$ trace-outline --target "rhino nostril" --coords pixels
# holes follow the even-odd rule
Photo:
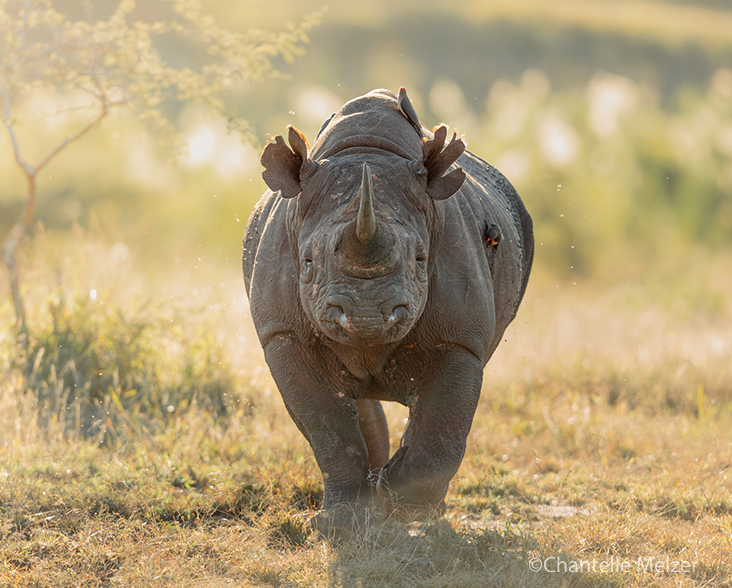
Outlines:
[[[342,306],[336,305],[330,305],[327,310],[327,315],[330,320],[338,324],[345,329],[349,328],[348,327],[348,321],[344,310]]]
[[[403,305],[397,305],[392,311],[388,319],[387,324],[387,329],[390,328],[409,317],[409,313],[407,307]]]

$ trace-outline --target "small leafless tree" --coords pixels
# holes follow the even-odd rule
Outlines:
[[[226,116],[231,128],[250,137],[246,123],[226,114],[220,96],[228,88],[242,81],[282,75],[274,67],[272,59],[279,56],[290,62],[303,52],[303,45],[308,42],[307,32],[317,21],[318,15],[309,16],[298,26],[288,25],[286,32],[277,33],[255,30],[244,33],[233,32],[217,25],[212,17],[203,12],[197,0],[159,0],[171,15],[163,21],[147,22],[136,17],[136,0],[121,0],[107,20],[94,20],[91,0],[83,1],[86,17],[74,22],[54,8],[52,0],[0,0],[0,93],[3,121],[9,135],[16,163],[27,179],[27,196],[22,213],[3,243],[3,257],[8,269],[11,294],[19,331],[26,331],[26,312],[21,291],[16,250],[34,215],[38,173],[70,144],[78,140],[99,124],[115,109],[131,108],[145,123],[170,136],[174,131],[160,109],[164,102],[196,100]],[[88,118],[74,134],[50,148],[48,154],[35,165],[26,160],[16,132],[17,121],[14,117],[13,105],[37,89],[51,89],[59,95],[72,91],[81,92],[88,98],[83,108]],[[161,58],[154,42],[161,36],[173,34],[207,49],[207,64],[199,68],[170,66]],[[73,114],[70,110],[53,114]]]

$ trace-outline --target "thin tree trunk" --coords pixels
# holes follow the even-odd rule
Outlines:
[[[15,255],[18,244],[33,217],[35,205],[35,174],[28,174],[28,197],[23,214],[13,227],[3,245],[3,257],[8,268],[11,294],[16,317],[16,325],[23,334],[26,330],[26,315],[24,303],[20,292],[18,264]]]
[[[19,242],[33,217],[35,205],[35,177],[38,170],[27,163],[21,156],[12,120],[9,89],[5,86],[2,91],[4,123],[8,131],[11,141],[16,162],[26,176],[28,183],[28,196],[23,213],[11,230],[3,245],[3,257],[8,269],[11,293],[16,317],[16,325],[23,334],[26,330],[26,316],[25,309],[19,286],[19,270],[15,254]]]
[[[2,91],[4,122],[10,136],[14,154],[17,163],[26,176],[28,183],[28,196],[23,213],[11,230],[3,245],[3,257],[8,269],[11,293],[16,317],[16,325],[23,335],[27,330],[25,306],[20,291],[19,269],[15,253],[18,245],[34,215],[36,190],[35,179],[38,172],[43,168],[60,152],[69,144],[79,139],[108,115],[108,104],[103,94],[100,95],[101,111],[97,117],[73,136],[66,139],[54,149],[35,167],[26,162],[21,156],[12,120],[9,89],[5,87]]]

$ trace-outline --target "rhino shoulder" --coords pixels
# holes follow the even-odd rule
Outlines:
[[[250,296],[251,292],[251,280],[257,253],[263,232],[278,196],[269,189],[260,199],[255,206],[248,220],[242,243],[242,261],[243,273],[247,295]]]
[[[437,261],[431,282],[428,309],[432,330],[442,341],[462,346],[472,352],[485,363],[499,342],[504,331],[515,315],[525,290],[533,257],[533,235],[531,219],[515,189],[503,175],[488,163],[466,151],[457,161],[466,173],[466,180],[459,192],[445,203],[445,223],[436,254]],[[488,240],[491,228],[499,235],[498,241]]]
[[[244,241],[243,265],[246,288],[250,304],[251,315],[259,338],[263,346],[277,334],[285,332],[296,333],[299,338],[307,337],[298,290],[298,282],[287,230],[288,201],[270,192],[264,195],[255,208],[248,223]]]

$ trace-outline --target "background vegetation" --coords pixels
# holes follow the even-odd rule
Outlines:
[[[19,341],[5,272],[0,275],[0,586],[227,586],[647,586],[732,586],[731,436],[732,377],[732,8],[724,1],[586,0],[439,3],[347,0],[328,7],[303,54],[291,64],[273,55],[272,66],[288,78],[244,79],[216,93],[218,112],[186,99],[156,102],[163,126],[177,133],[185,153],[172,162],[176,149],[134,109],[119,109],[56,157],[38,174],[36,220],[17,251],[28,316],[28,335]],[[469,148],[497,166],[514,183],[534,218],[538,245],[535,269],[523,307],[490,364],[464,464],[450,489],[447,518],[421,526],[392,525],[369,531],[348,544],[334,546],[309,536],[304,522],[320,502],[322,490],[316,463],[279,401],[251,327],[240,272],[240,239],[250,210],[263,191],[257,149],[291,123],[313,138],[324,119],[343,102],[374,88],[406,86],[421,118],[429,125],[445,121],[464,133]],[[31,161],[86,124],[75,92],[39,86],[29,87],[13,104],[15,130]],[[321,8],[321,2],[249,1],[211,6],[215,21],[236,32],[259,27],[280,32]],[[532,556],[599,561],[652,557],[695,562],[693,573],[533,573],[527,563]],[[0,235],[4,239],[23,210],[27,187],[6,134],[0,141]],[[201,40],[162,36],[153,47],[171,67],[205,68],[210,59]],[[118,3],[63,0],[52,5],[72,20],[110,17]],[[167,19],[158,2],[137,5],[129,22]],[[232,119],[246,119],[254,147],[227,130]],[[395,448],[406,412],[388,407]]]

